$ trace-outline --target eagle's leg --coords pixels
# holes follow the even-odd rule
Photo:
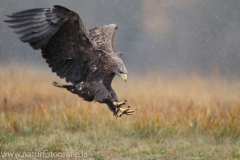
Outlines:
[[[137,110],[131,110],[129,109],[130,105],[128,108],[122,108],[122,105],[124,105],[129,101],[125,100],[121,102],[119,102],[116,94],[112,88],[110,88],[111,98],[112,96],[113,100],[110,106],[114,106],[112,107],[113,109],[113,115],[117,117],[121,117],[123,114],[130,115],[134,112]]]
[[[121,101],[123,102],[118,102],[118,99],[115,93],[115,92],[110,95],[108,90],[100,83],[94,84],[85,83],[87,84],[83,85],[81,82],[79,85],[73,84],[68,84],[64,85],[56,82],[53,82],[53,85],[57,87],[64,88],[65,88],[71,92],[78,95],[86,100],[91,101],[91,95],[94,95],[95,102],[96,101],[100,103],[104,103],[108,104],[109,108],[114,114],[114,116],[119,117],[120,117],[124,114],[128,115],[132,115],[132,113],[136,111],[136,109],[132,110],[128,109],[131,107],[129,106],[126,108],[122,108],[122,105],[125,105],[127,102],[127,100]],[[91,90],[91,86],[93,89],[94,90]],[[97,92],[95,89],[95,88],[97,88]]]
[[[130,106],[129,106],[126,108],[122,108],[122,105],[125,105],[127,101],[128,100],[125,100],[121,102],[114,102],[114,104],[116,107],[115,116],[117,117],[115,118],[120,117],[124,114],[128,115],[132,115],[132,112],[133,114],[136,110],[137,109],[131,110],[130,111]]]

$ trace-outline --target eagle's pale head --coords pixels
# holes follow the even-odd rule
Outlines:
[[[127,80],[127,70],[122,60],[118,55],[113,54],[109,56],[109,54],[104,68],[112,72],[113,73],[114,73],[121,77],[124,82],[128,81]]]
[[[118,56],[114,56],[117,58],[115,59],[117,63],[117,66],[115,70],[115,73],[121,77],[124,82],[128,81],[127,80],[127,70],[122,60]]]

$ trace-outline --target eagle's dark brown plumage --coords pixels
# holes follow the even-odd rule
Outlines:
[[[87,101],[96,101],[107,104],[116,117],[118,117],[124,114],[130,115],[136,110],[124,109],[121,107],[127,101],[119,102],[116,94],[112,88],[111,84],[115,74],[119,75],[125,82],[127,79],[127,71],[125,66],[120,57],[122,53],[114,53],[114,44],[117,26],[114,24],[107,25],[100,28],[96,27],[92,29],[87,33],[80,16],[75,12],[61,6],[55,5],[54,8],[39,8],[18,12],[8,16],[8,17],[12,19],[4,21],[11,24],[9,27],[14,29],[16,33],[20,35],[20,40],[24,42],[29,43],[32,48],[42,50],[42,57],[45,59],[49,66],[60,78],[65,78],[67,82],[71,82],[71,84],[64,85],[54,82],[54,86],[65,88],[71,92],[78,95]]]

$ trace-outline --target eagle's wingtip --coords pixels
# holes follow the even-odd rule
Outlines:
[[[14,16],[10,15],[4,15],[7,17],[12,18]]]

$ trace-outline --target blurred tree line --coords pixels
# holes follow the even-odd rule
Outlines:
[[[139,74],[145,71],[153,70],[171,72],[180,72],[178,71],[190,72],[200,70],[207,73],[212,71],[212,69],[217,69],[224,74],[231,74],[240,75],[240,66],[239,62],[240,58],[240,1],[236,0],[176,0],[140,0],[136,1],[132,0],[97,0],[93,1],[81,0],[71,0],[67,1],[61,0],[44,0],[40,1],[34,0],[22,0],[21,2],[17,0],[0,0],[1,5],[0,10],[0,35],[0,63],[5,64],[16,60],[22,62],[40,65],[44,64],[44,60],[42,60],[39,51],[34,51],[25,44],[19,42],[16,37],[2,20],[6,19],[5,14],[9,14],[20,10],[32,8],[52,7],[53,3],[65,6],[79,13],[88,29],[98,26],[114,23],[119,26],[118,34],[116,44],[116,50],[124,52],[123,59],[130,71]]]

